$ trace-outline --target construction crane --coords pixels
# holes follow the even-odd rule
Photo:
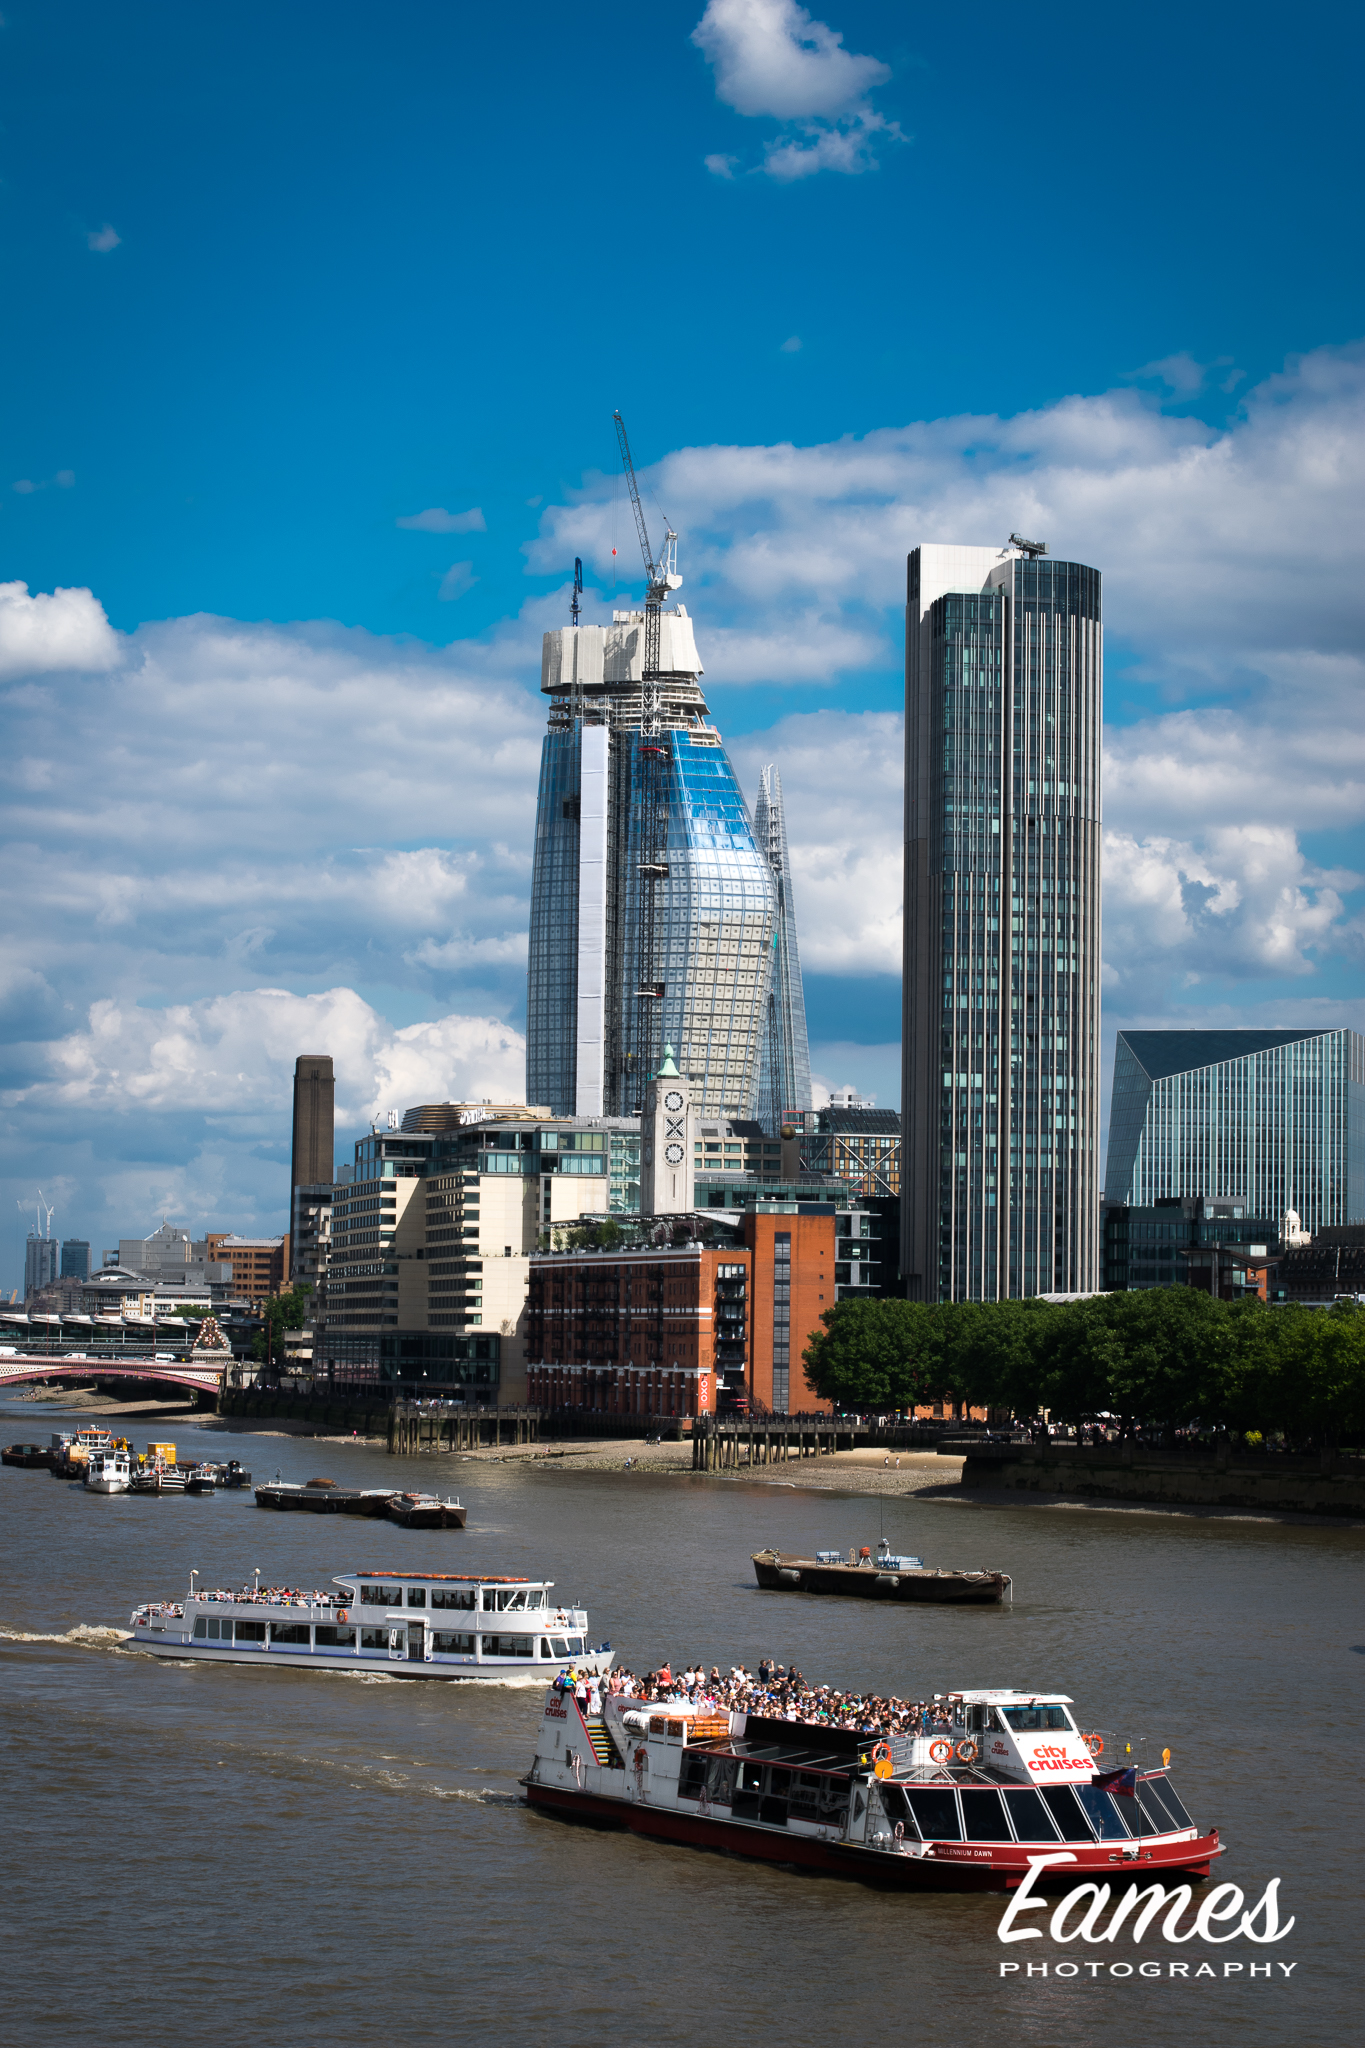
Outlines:
[[[625,1055],[625,1070],[634,1083],[635,1113],[642,1114],[647,1083],[656,1063],[657,1038],[666,986],[658,975],[656,893],[658,883],[668,878],[669,748],[662,717],[661,616],[664,603],[683,581],[676,573],[676,533],[665,523],[664,541],[656,560],[651,546],[623,418],[618,409],[613,417],[646,572],[645,626],[641,686],[637,863],[639,908],[633,1031]]]

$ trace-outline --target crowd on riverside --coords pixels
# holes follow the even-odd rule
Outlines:
[[[617,1667],[604,1678],[579,1674],[571,1665],[566,1678],[585,1712],[599,1713],[603,1698],[631,1699],[650,1704],[689,1706],[718,1713],[735,1712],[882,1737],[930,1734],[951,1728],[951,1712],[943,1700],[908,1701],[893,1695],[857,1695],[826,1685],[811,1685],[799,1671],[764,1658],[754,1675],[740,1664],[723,1673],[714,1663],[708,1670],[702,1662],[682,1668],[675,1676],[669,1662],[642,1677]]]

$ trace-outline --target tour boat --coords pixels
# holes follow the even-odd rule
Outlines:
[[[962,1570],[925,1567],[921,1557],[894,1555],[883,1538],[874,1557],[870,1548],[850,1549],[846,1557],[838,1551],[817,1551],[813,1557],[780,1552],[772,1548],[751,1554],[757,1581],[763,1589],[868,1598],[900,1603],[997,1605],[1013,1594],[1011,1575],[994,1570]]]
[[[759,1859],[918,1889],[1009,1891],[1025,1881],[1033,1857],[1066,1857],[1047,1869],[1044,1883],[1064,1887],[1101,1875],[1205,1877],[1222,1848],[1216,1829],[1197,1828],[1171,1785],[1167,1769],[1133,1766],[1115,1738],[1080,1732],[1068,1696],[985,1689],[949,1694],[926,1732],[893,1740],[805,1723],[677,1704],[605,1697],[598,1713],[585,1713],[571,1686],[559,1682],[547,1693],[533,1764],[522,1782],[529,1804],[554,1815]]]
[[[127,1449],[93,1451],[86,1464],[83,1483],[86,1490],[107,1495],[129,1492],[131,1481],[131,1457]]]
[[[594,1648],[587,1641],[587,1613],[551,1602],[552,1583],[480,1574],[452,1575],[382,1570],[334,1575],[337,1594],[248,1587],[239,1592],[191,1589],[183,1601],[142,1604],[129,1617],[134,1647],[179,1660],[333,1670],[352,1674],[379,1671],[401,1677],[543,1684],[551,1674],[569,1667],[599,1676],[611,1668],[610,1644]]]

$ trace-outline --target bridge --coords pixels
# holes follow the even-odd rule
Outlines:
[[[156,1361],[145,1357],[135,1359],[75,1358],[67,1356],[0,1356],[0,1390],[38,1380],[118,1381],[172,1384],[217,1395],[221,1387],[225,1368],[233,1362],[227,1351],[216,1355],[222,1363],[209,1364],[205,1356],[187,1361]]]

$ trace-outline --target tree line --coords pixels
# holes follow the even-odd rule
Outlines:
[[[924,1304],[900,1300],[843,1301],[825,1312],[803,1358],[813,1391],[845,1411],[899,1411],[930,1402],[959,1401],[1029,1417],[1046,1409],[1053,1419],[1077,1425],[1104,1415],[1118,1418],[1123,1430],[1224,1429],[1326,1444],[1357,1441],[1365,1431],[1365,1314],[1346,1302],[1325,1310],[1220,1301],[1191,1287],[1109,1293],[1066,1305],[1036,1301]]]

